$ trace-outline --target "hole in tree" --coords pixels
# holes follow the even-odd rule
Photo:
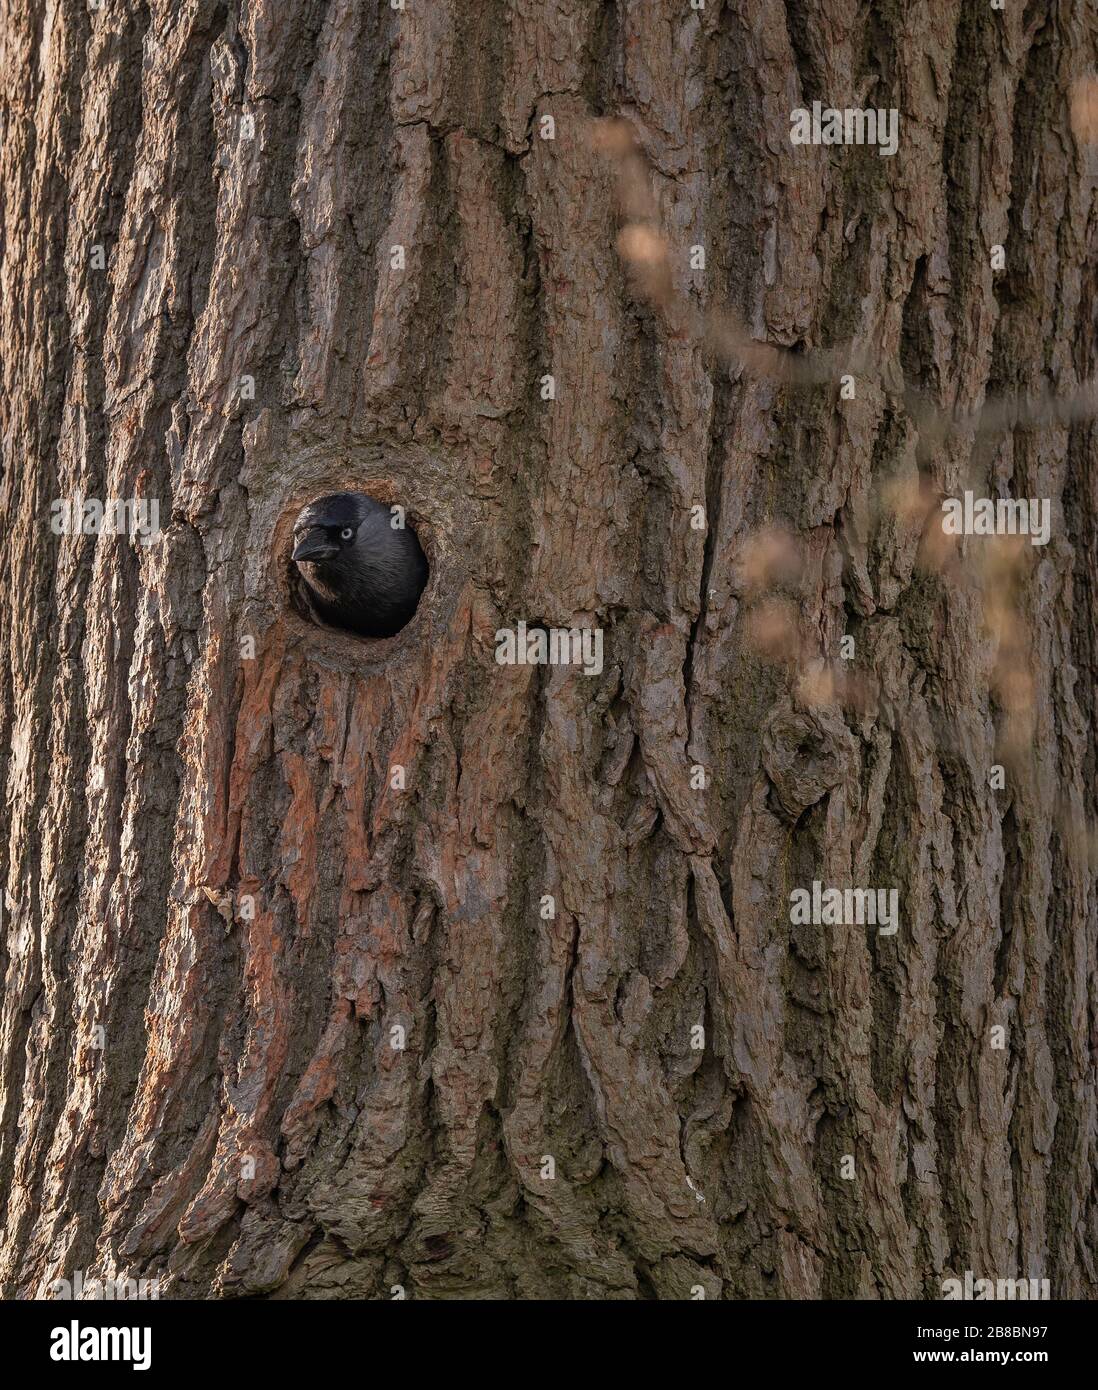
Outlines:
[[[362,492],[344,491],[319,495],[302,508],[294,522],[289,555],[291,602],[300,615],[321,625],[363,637],[388,638],[403,629],[414,615],[430,574],[427,559],[402,506],[382,502]]]

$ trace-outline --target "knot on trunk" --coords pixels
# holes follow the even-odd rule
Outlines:
[[[769,721],[763,738],[762,751],[763,767],[773,787],[782,812],[792,821],[798,820],[805,810],[822,799],[826,793],[843,782],[854,756],[854,740],[835,709],[799,710],[786,703],[776,710]]]

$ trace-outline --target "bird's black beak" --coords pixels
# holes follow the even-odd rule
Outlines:
[[[333,544],[322,527],[313,527],[298,541],[292,554],[292,558],[294,562],[309,561],[317,562],[334,558],[339,552],[339,548]]]

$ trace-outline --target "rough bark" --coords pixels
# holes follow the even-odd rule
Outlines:
[[[937,1297],[948,1275],[1049,1277],[1054,1298],[1098,1294],[1095,835],[1098,464],[1094,423],[925,439],[903,405],[906,386],[953,408],[1043,384],[1068,393],[1095,371],[1095,163],[1068,120],[1071,87],[1098,55],[1094,0],[887,3],[645,0],[408,0],[405,11],[357,0],[66,4],[3,0],[2,53],[0,776],[5,913],[0,1031],[0,1277],[9,1297],[76,1270],[161,1278],[164,1297],[416,1297]],[[371,644],[308,624],[289,599],[288,528],[304,500],[348,484],[407,506],[433,567],[419,613],[398,637]],[[615,171],[590,122],[621,116],[644,155],[679,303],[736,310],[757,340],[802,354],[848,342],[872,348],[854,400],[743,371],[643,299],[619,254]],[[970,563],[927,563],[920,515],[878,505],[890,486],[955,493],[973,478],[986,490],[1055,499],[1052,543],[1020,556],[1006,625],[988,622],[988,592],[1007,581]],[[901,930],[791,926],[789,891],[813,880],[899,887]],[[899,108],[900,150],[792,148],[789,113],[812,102]],[[605,671],[495,664],[494,632],[519,621],[605,630]],[[51,533],[50,502],[72,495],[160,499],[159,543]],[[757,541],[772,527],[794,536],[800,563],[776,585],[795,622],[794,657],[769,663],[757,647]],[[842,702],[829,674],[843,634],[855,636],[858,700]]]

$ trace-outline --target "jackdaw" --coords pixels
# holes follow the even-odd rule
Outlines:
[[[358,492],[340,492],[318,498],[302,510],[295,523],[293,557],[317,614],[328,624],[370,637],[388,637],[402,628],[412,617],[428,577],[428,564],[414,532],[406,526],[394,527],[390,507]]]

